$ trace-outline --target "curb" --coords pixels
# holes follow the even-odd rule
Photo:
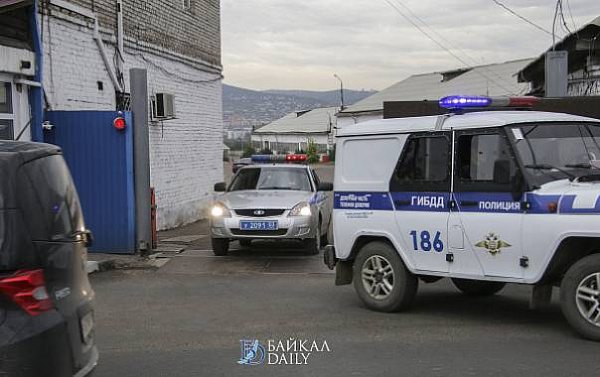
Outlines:
[[[109,259],[101,261],[86,261],[86,272],[89,274],[113,270],[157,270],[167,262],[161,263],[156,263],[153,259],[148,259],[131,261],[127,261],[116,258],[114,259]]]
[[[87,261],[86,264],[86,269],[87,275],[100,270],[99,262],[95,261]]]

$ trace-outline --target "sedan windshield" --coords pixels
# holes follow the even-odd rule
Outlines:
[[[588,124],[554,124],[552,125],[532,125],[516,127],[511,127],[511,132],[515,142],[516,148],[530,177],[539,185],[550,181],[568,178],[573,178],[600,173],[600,125]]]
[[[307,173],[305,169],[277,167],[264,167],[260,168],[247,168],[240,171],[235,177],[228,191],[253,190],[288,190],[311,191],[311,185]]]

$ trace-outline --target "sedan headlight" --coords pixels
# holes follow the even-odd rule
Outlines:
[[[211,210],[211,214],[212,216],[217,218],[222,217],[231,217],[231,214],[227,207],[223,204],[219,202],[214,205]]]
[[[292,208],[288,216],[311,216],[311,211],[310,204],[306,202],[301,202]]]

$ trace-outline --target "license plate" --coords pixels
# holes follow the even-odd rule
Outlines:
[[[89,312],[80,319],[81,329],[81,333],[84,343],[88,342],[93,330],[94,326],[94,321],[93,312]]]
[[[240,224],[240,229],[243,230],[277,230],[278,228],[278,222],[276,221],[241,221]]]

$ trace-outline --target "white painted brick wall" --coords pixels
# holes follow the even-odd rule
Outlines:
[[[129,87],[129,68],[146,68],[148,72],[148,89],[150,94],[161,92],[174,93],[176,119],[150,125],[150,154],[151,184],[156,189],[158,229],[163,229],[175,227],[206,217],[207,207],[211,204],[213,183],[223,180],[222,147],[222,105],[220,80],[207,83],[193,83],[185,79],[196,81],[218,79],[218,74],[208,72],[159,55],[143,52],[143,59],[140,51],[132,48],[125,48],[125,80],[127,92]],[[46,55],[44,84],[54,110],[115,110],[114,89],[93,38],[93,29],[52,18],[50,39],[45,22],[44,46]],[[106,44],[105,48],[113,58],[114,46]],[[97,81],[103,81],[104,91],[97,90]]]

